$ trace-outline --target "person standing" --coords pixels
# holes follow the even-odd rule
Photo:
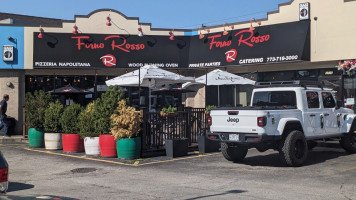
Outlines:
[[[4,133],[4,137],[8,137],[7,132],[8,128],[7,123],[7,117],[6,113],[7,109],[7,101],[9,100],[9,96],[8,94],[4,94],[3,96],[3,100],[0,101],[0,130],[3,129]]]

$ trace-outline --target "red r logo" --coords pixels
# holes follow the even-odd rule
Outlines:
[[[228,62],[232,62],[235,61],[237,55],[237,51],[234,49],[232,49],[230,50],[225,53],[226,57],[226,61]]]
[[[103,56],[100,58],[105,66],[110,67],[115,66],[116,64],[116,59],[113,55],[109,54],[106,54],[108,55]]]

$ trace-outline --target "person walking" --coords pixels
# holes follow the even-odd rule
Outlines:
[[[9,96],[8,94],[4,94],[3,96],[3,100],[0,101],[0,130],[3,129],[4,133],[4,136],[2,137],[8,137],[7,132],[8,128],[7,123],[7,117],[6,113],[7,109],[7,101],[9,100]]]

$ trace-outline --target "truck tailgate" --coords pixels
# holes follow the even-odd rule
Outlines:
[[[210,114],[210,115],[212,119],[212,124],[210,128],[211,133],[212,132],[225,132],[238,133],[236,132],[243,133],[256,133],[257,127],[258,129],[257,122],[257,117],[258,111],[254,110],[236,110],[232,109],[230,110],[212,110]]]

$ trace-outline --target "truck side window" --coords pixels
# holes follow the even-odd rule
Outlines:
[[[306,92],[308,107],[309,108],[319,108],[319,99],[318,92]]]
[[[324,108],[334,108],[336,104],[331,93],[327,92],[322,92],[322,96]]]

